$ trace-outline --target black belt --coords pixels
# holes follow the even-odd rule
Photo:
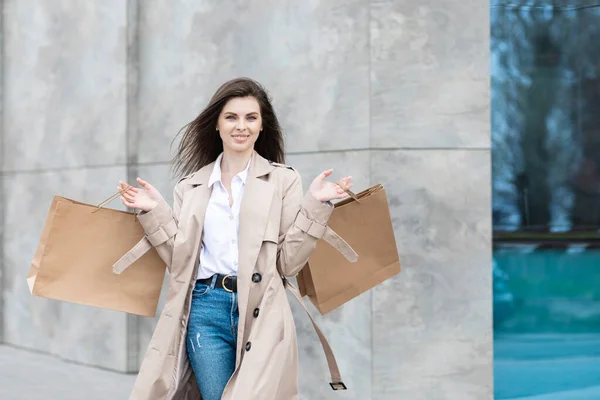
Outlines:
[[[237,292],[237,277],[230,275],[217,274],[216,284],[215,282],[215,288],[221,288],[229,292]],[[207,285],[211,285],[214,275],[210,277],[203,279],[199,279],[196,281]]]

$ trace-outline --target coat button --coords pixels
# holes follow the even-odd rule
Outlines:
[[[252,281],[256,283],[259,283],[262,279],[262,278],[261,274],[257,273],[256,273],[252,275]]]
[[[256,319],[259,315],[259,308],[255,308],[253,314],[253,315]]]
[[[250,351],[251,347],[251,342],[247,342],[245,347],[246,351]]]

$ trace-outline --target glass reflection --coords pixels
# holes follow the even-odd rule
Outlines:
[[[541,400],[600,399],[600,23],[600,2],[541,1],[492,1],[491,20],[492,153],[494,248],[493,286],[495,349],[495,399]]]

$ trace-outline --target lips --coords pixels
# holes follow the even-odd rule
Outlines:
[[[249,135],[232,135],[232,139],[233,138],[235,142],[242,143],[246,141],[249,137]]]

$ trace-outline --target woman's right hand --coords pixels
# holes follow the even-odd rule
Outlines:
[[[153,210],[163,198],[159,191],[147,182],[137,177],[137,182],[143,187],[140,189],[132,186],[123,181],[119,181],[118,189],[121,193],[121,200],[124,205],[130,208],[136,208],[148,212]]]

